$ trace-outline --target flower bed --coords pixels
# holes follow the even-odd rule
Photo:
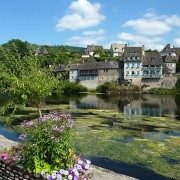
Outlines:
[[[70,114],[66,113],[62,114],[55,112],[49,114],[44,116],[39,119],[38,123],[31,121],[22,123],[24,133],[18,138],[23,142],[17,147],[15,147],[10,150],[0,153],[1,166],[0,173],[0,179],[14,179],[42,179],[55,180],[53,179],[61,180],[65,179],[72,180],[86,180],[89,172],[90,160],[82,159],[76,155],[72,147],[71,142],[71,129],[74,124],[74,122]],[[40,175],[33,175],[38,174]]]

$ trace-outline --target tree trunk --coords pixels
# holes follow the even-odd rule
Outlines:
[[[38,124],[40,122],[39,118],[43,117],[42,116],[42,113],[39,105],[38,108],[39,116],[38,120]]]

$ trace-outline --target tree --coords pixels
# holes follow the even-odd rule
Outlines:
[[[34,105],[38,108],[39,112],[39,115],[42,116],[41,111],[41,104],[47,96],[51,95],[51,94],[53,90],[56,86],[57,82],[56,78],[50,73],[48,69],[42,69],[38,63],[36,57],[32,55],[26,56],[18,56],[12,54],[5,51],[1,47],[1,54],[5,53],[4,57],[5,57],[4,61],[1,62],[0,67],[0,88],[1,92],[5,92],[13,101],[13,104],[18,103],[26,105]]]

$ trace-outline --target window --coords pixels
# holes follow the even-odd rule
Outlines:
[[[156,59],[153,57],[152,56],[151,61],[154,61]]]
[[[126,71],[126,76],[129,76],[129,71]]]
[[[135,74],[134,70],[133,72],[132,70],[132,76],[136,75]]]
[[[137,76],[141,75],[140,74],[139,70],[138,72],[137,70]]]

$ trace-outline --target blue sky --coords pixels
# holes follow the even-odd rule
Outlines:
[[[173,45],[180,46],[180,0],[101,0],[28,0],[7,0],[3,1],[0,1],[0,43],[8,42],[8,40],[17,38],[23,40],[33,43],[55,45],[62,44],[80,46],[85,46],[88,44],[100,44],[106,47],[109,47],[111,43],[128,43],[133,46],[139,46],[145,44],[146,48],[161,49],[165,44],[170,43]]]

